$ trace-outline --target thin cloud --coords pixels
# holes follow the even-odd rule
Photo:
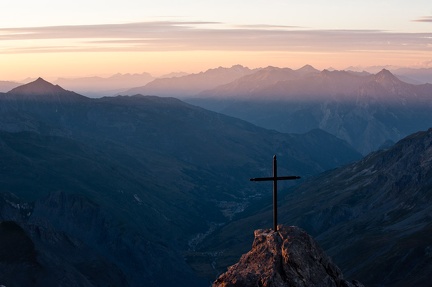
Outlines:
[[[418,19],[412,21],[416,22],[431,22],[432,24],[432,16],[425,16]]]
[[[0,28],[0,40],[7,40],[62,39],[87,38],[139,38],[144,36],[179,32],[189,29],[196,25],[215,24],[219,24],[214,22],[144,22],[142,23],[114,24],[88,25],[64,26],[32,27],[22,28]]]
[[[295,28],[296,29],[301,28],[303,27],[297,26],[278,25],[277,25],[257,24],[253,25],[238,25],[234,26],[235,28],[254,29],[291,29]]]
[[[38,27],[0,29],[0,40],[9,42],[0,49],[0,53],[37,53],[60,52],[92,52],[115,51],[121,52],[134,51],[190,51],[197,50],[242,51],[293,51],[314,52],[318,51],[329,52],[379,50],[431,51],[431,43],[432,33],[396,33],[374,30],[310,30],[291,26],[269,26],[265,25],[243,26],[228,28],[221,23],[213,22],[182,22],[160,21],[158,22],[148,22],[120,24]],[[27,40],[31,40],[32,46],[27,46]]]

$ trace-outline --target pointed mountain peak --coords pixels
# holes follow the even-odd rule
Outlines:
[[[380,83],[399,83],[400,81],[399,79],[388,70],[386,69],[382,69],[380,72],[375,75],[375,81],[379,82]]]
[[[318,70],[314,68],[314,67],[308,64],[305,65],[297,70],[298,71],[318,71]]]
[[[384,68],[379,72],[376,74],[379,75],[393,76],[393,74],[388,70]]]
[[[37,97],[37,99],[42,99],[47,100],[60,97],[71,100],[75,100],[85,98],[87,98],[83,96],[78,94],[64,89],[58,85],[55,85],[47,81],[40,77],[34,81],[17,87],[11,90],[7,93],[16,96],[21,96],[25,98],[32,97],[30,98]]]
[[[60,93],[67,92],[66,90],[57,85],[54,85],[40,77],[34,81],[24,85],[19,86],[15,88],[8,92],[10,94],[33,95],[39,95],[56,94]]]
[[[46,83],[51,84],[49,82],[45,80],[41,77],[39,77],[33,82],[42,83]]]
[[[319,73],[320,71],[316,69],[312,66],[308,64],[296,70],[296,72],[301,74],[304,75],[312,73]]]

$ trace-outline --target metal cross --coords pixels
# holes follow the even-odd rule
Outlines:
[[[273,176],[271,177],[255,178],[251,178],[250,181],[273,181],[273,208],[274,228],[273,226],[274,231],[277,231],[277,181],[280,180],[293,180],[300,179],[300,177],[298,176],[284,176],[278,177],[277,174],[277,162],[276,155],[274,155],[273,158]]]

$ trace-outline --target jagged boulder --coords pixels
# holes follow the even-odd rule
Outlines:
[[[270,229],[264,230],[256,230],[252,250],[242,256],[239,262],[231,267],[214,282],[213,287],[222,286],[226,287],[231,286],[261,286],[265,287],[276,286],[304,287],[311,286],[359,287],[363,285],[357,281],[348,282],[344,279],[340,270],[322,250],[311,236],[301,229],[294,226],[287,227],[279,224],[277,233]]]

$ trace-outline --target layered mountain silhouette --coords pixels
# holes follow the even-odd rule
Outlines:
[[[17,87],[11,90],[1,97],[3,98],[1,99],[14,101],[17,100],[25,100],[35,102],[50,102],[68,103],[85,100],[87,98],[74,92],[68,91],[57,85],[54,85],[48,82],[41,78],[40,78],[30,83],[23,85]]]
[[[410,67],[403,67],[387,65],[386,66],[382,66],[356,67],[352,66],[345,69],[346,70],[355,71],[360,72],[377,73],[383,69],[387,69],[392,71],[398,78],[405,82],[418,85],[421,84],[432,83],[432,68],[428,67],[422,67],[424,68],[416,67],[418,68]]]
[[[242,119],[262,127],[288,133],[303,133],[318,128],[326,131],[346,141],[364,155],[376,150],[386,143],[395,142],[413,132],[428,128],[432,120],[430,115],[431,101],[430,96],[432,88],[431,84],[409,84],[399,79],[403,79],[411,83],[424,83],[428,78],[427,69],[394,69],[399,77],[394,76],[389,70],[376,67],[368,70],[377,73],[329,70],[320,71],[308,65],[296,70],[285,68],[270,67],[252,70],[239,64],[230,68],[221,67],[196,74],[185,75],[181,74],[155,79],[150,74],[118,74],[108,78],[94,77],[71,79],[58,79],[57,83],[93,97],[118,94],[131,95],[136,94],[175,97],[179,97],[192,104]],[[410,75],[419,80],[410,80]],[[126,87],[137,86],[128,90]]]
[[[118,73],[109,77],[98,77],[96,76],[92,77],[70,78],[60,78],[55,81],[55,83],[64,87],[75,91],[86,96],[93,97],[101,97],[109,95],[113,95],[123,91],[131,87],[139,86],[147,84],[155,79],[150,73],[132,74],[122,74]]]
[[[432,163],[432,128],[406,137],[389,149],[373,153],[356,163],[327,172],[295,188],[284,196],[279,207],[279,223],[301,226],[314,237],[342,270],[345,276],[358,279],[367,286],[429,286],[432,279],[432,262],[430,240],[432,233],[431,217]],[[256,207],[251,211],[251,216],[240,219],[225,226],[219,230],[201,246],[201,251],[218,253],[219,257],[212,258],[214,266],[226,266],[234,263],[241,254],[247,251],[247,236],[257,228],[271,225],[271,206],[266,210]]]
[[[0,81],[0,92],[5,92],[10,91],[10,90],[19,86],[23,84],[15,82],[7,81]]]
[[[240,65],[236,65],[229,68],[225,68],[221,67],[194,74],[177,77],[155,79],[155,80],[143,86],[130,89],[121,94],[130,95],[136,95],[136,94],[161,96],[180,97],[180,98],[197,94],[202,91],[212,89],[231,82],[234,80],[254,72],[254,71],[246,67]]]
[[[196,246],[219,226],[230,222],[260,198],[268,196],[266,192],[247,184],[251,174],[271,172],[271,158],[276,152],[280,161],[280,172],[300,174],[306,178],[360,158],[359,154],[345,142],[321,130],[314,130],[306,134],[285,134],[261,128],[240,120],[194,106],[173,98],[142,96],[90,99],[40,79],[0,95],[0,156],[3,160],[0,175],[0,220],[15,222],[32,241],[37,255],[31,278],[23,278],[31,281],[34,286],[53,286],[63,276],[67,282],[85,286],[102,286],[111,284],[119,286],[171,286],[180,282],[188,286],[201,286],[210,280],[190,266]],[[12,274],[4,274],[0,283],[12,286]],[[22,266],[6,265],[11,268]]]
[[[420,68],[416,69],[412,68],[398,68],[393,72],[400,78],[406,79],[405,81],[410,83],[417,84],[421,84],[428,83],[432,84],[432,68]]]
[[[374,74],[366,72],[327,70],[320,71],[308,65],[296,70],[285,68],[270,67],[252,70],[238,65],[230,68],[218,68],[195,74],[164,79],[157,79],[143,86],[131,89],[123,93],[129,95],[137,94],[180,97],[189,103],[245,120],[262,127],[288,133],[304,133],[313,129],[322,129],[348,142],[364,155],[376,150],[386,143],[395,142],[411,133],[428,128],[432,120],[430,115],[432,86],[428,84],[410,84],[402,81],[387,70],[382,68]],[[428,75],[424,71],[416,69],[410,72]],[[407,70],[396,69],[399,74],[409,73]]]
[[[346,71],[330,71],[326,70],[319,72],[311,67],[307,67],[297,70],[268,67],[224,85],[208,91],[203,91],[197,96],[186,101],[215,111],[241,118],[260,126],[275,129],[282,132],[295,132],[302,133],[315,128],[320,128],[346,141],[355,147],[359,152],[366,154],[377,149],[384,143],[388,141],[396,142],[409,134],[429,127],[432,122],[432,85],[428,84],[418,85],[409,84],[401,81],[388,70],[381,70],[378,74],[358,73]]]
[[[331,71],[325,70],[321,72],[308,65],[298,70],[294,70],[287,68],[281,68],[269,67],[261,70],[249,76],[243,77],[222,87],[218,87],[212,90],[200,93],[201,97],[234,98],[244,97],[250,100],[296,100],[305,101],[330,98],[348,101],[357,101],[362,96],[374,98],[375,100],[394,101],[402,101],[404,96],[414,96],[406,93],[412,89],[416,89],[417,86],[402,82],[389,71],[385,69],[374,75],[355,73],[347,71]],[[426,95],[420,94],[416,97],[423,97]],[[246,89],[254,85],[254,89]],[[420,85],[419,91],[425,85]]]

